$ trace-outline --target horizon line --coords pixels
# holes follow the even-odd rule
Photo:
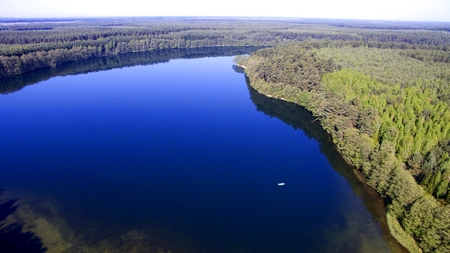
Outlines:
[[[334,18],[312,17],[287,17],[265,16],[204,16],[200,15],[192,16],[187,15],[185,16],[172,16],[168,15],[164,16],[141,16],[79,16],[43,17],[0,17],[0,23],[4,20],[8,20],[12,21],[17,20],[52,20],[65,19],[63,20],[72,19],[103,19],[124,18],[122,19],[133,18],[199,18],[222,19],[242,19],[265,20],[309,20],[344,21],[361,21],[372,22],[409,23],[446,23],[450,24],[450,21],[441,21],[419,20],[407,20],[385,19],[374,19],[340,18]]]

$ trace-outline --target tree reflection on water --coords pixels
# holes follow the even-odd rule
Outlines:
[[[6,225],[5,220],[17,210],[18,205],[16,205],[17,199],[12,199],[0,204],[0,252],[17,253],[42,253],[47,251],[47,248],[43,247],[42,239],[38,237],[31,231],[24,232],[23,229],[24,224],[20,224],[16,222]],[[0,196],[3,192],[3,190],[0,190]]]

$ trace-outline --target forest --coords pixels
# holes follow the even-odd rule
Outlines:
[[[426,49],[447,50],[450,42],[449,25],[444,23],[425,23],[381,22],[303,19],[249,19],[227,18],[178,18],[150,18],[56,19],[0,19],[0,77],[14,76],[44,68],[53,67],[69,62],[135,52],[146,52],[155,50],[227,46],[273,46],[277,44],[310,40],[321,40],[350,42],[354,45],[368,44],[372,47],[382,47],[412,49]]]
[[[90,59],[92,65],[99,69],[137,64],[149,64],[167,59],[164,50],[175,50],[181,57],[188,51],[208,48],[216,52],[217,48],[248,47],[265,47],[247,56],[236,57],[238,66],[244,66],[250,85],[258,92],[303,106],[310,111],[328,134],[343,157],[363,175],[367,184],[378,192],[385,200],[389,228],[393,236],[411,252],[450,252],[450,135],[450,23],[423,23],[371,21],[296,19],[181,18],[156,18],[57,19],[24,20],[0,19],[0,79],[6,80],[1,88],[2,93],[12,92],[33,82],[15,82],[25,78],[23,74],[42,69],[50,70],[47,75],[32,78],[45,79],[54,74],[62,75],[71,73],[70,64],[77,65],[77,74],[91,70],[84,60]],[[126,56],[131,53],[142,55],[137,62],[128,62]],[[239,50],[239,54],[247,52]]]
[[[257,51],[248,58],[241,57],[236,59],[240,65],[244,65],[252,87],[264,94],[283,99],[304,106],[320,121],[322,126],[331,136],[333,141],[345,158],[363,174],[367,184],[376,190],[385,200],[387,208],[387,218],[391,232],[396,239],[412,252],[450,252],[450,190],[449,186],[450,176],[450,85],[450,52],[444,49],[410,49],[393,46],[379,47],[367,44],[355,44],[351,42],[308,41],[273,47]]]
[[[232,56],[240,54],[249,54],[260,47],[207,47],[205,48],[191,48],[183,49],[157,50],[145,52],[131,53],[116,55],[101,57],[97,57],[81,61],[77,61],[71,62],[54,67],[44,69],[11,77],[5,77],[0,79],[0,94],[8,94],[18,91],[27,86],[35,84],[39,82],[47,80],[56,76],[63,76],[84,74],[93,72],[104,71],[116,68],[121,68],[135,66],[143,66],[167,62],[174,59],[188,59],[221,56]]]

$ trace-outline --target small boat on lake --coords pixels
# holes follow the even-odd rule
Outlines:
[[[284,182],[280,182],[279,184],[278,182],[278,186],[284,186],[286,184]]]

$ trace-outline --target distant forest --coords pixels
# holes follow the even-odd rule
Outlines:
[[[287,20],[268,19],[184,18],[111,18],[107,19],[51,19],[29,20],[0,19],[0,78],[5,80],[13,76],[20,79],[22,74],[45,68],[53,69],[66,63],[95,58],[106,60],[111,63],[92,62],[98,68],[107,68],[113,61],[119,66],[134,64],[125,60],[127,54],[139,52],[142,56],[138,62],[149,63],[168,58],[158,53],[167,49],[186,50],[225,47],[266,47],[248,55],[235,58],[238,66],[244,66],[250,85],[258,92],[302,105],[313,114],[330,136],[343,157],[363,175],[367,184],[373,188],[384,198],[387,210],[387,221],[392,235],[411,252],[450,252],[450,23],[421,23],[370,21],[297,19]],[[6,94],[29,84],[18,87],[7,83],[1,90]],[[71,73],[62,67],[58,73]]]
[[[130,53],[101,57],[97,57],[80,61],[69,62],[55,67],[46,68],[41,70],[11,77],[0,78],[0,94],[6,94],[15,92],[20,90],[26,86],[35,84],[39,82],[47,80],[56,76],[60,76],[75,75],[87,73],[140,65],[140,66],[156,64],[166,62],[173,59],[187,59],[211,57],[224,56],[233,56],[243,54],[249,54],[260,47],[207,47],[205,48],[171,49],[165,50],[155,50],[146,52]]]
[[[418,23],[353,21],[301,19],[295,20],[258,19],[180,18],[111,18],[109,19],[17,19],[0,19],[0,77],[13,76],[44,68],[57,66],[69,62],[92,58],[135,52],[143,52],[155,50],[227,46],[273,46],[284,43],[312,40],[345,41],[355,45],[367,44],[371,47],[386,48],[448,50],[450,41],[450,25],[443,23]]]

